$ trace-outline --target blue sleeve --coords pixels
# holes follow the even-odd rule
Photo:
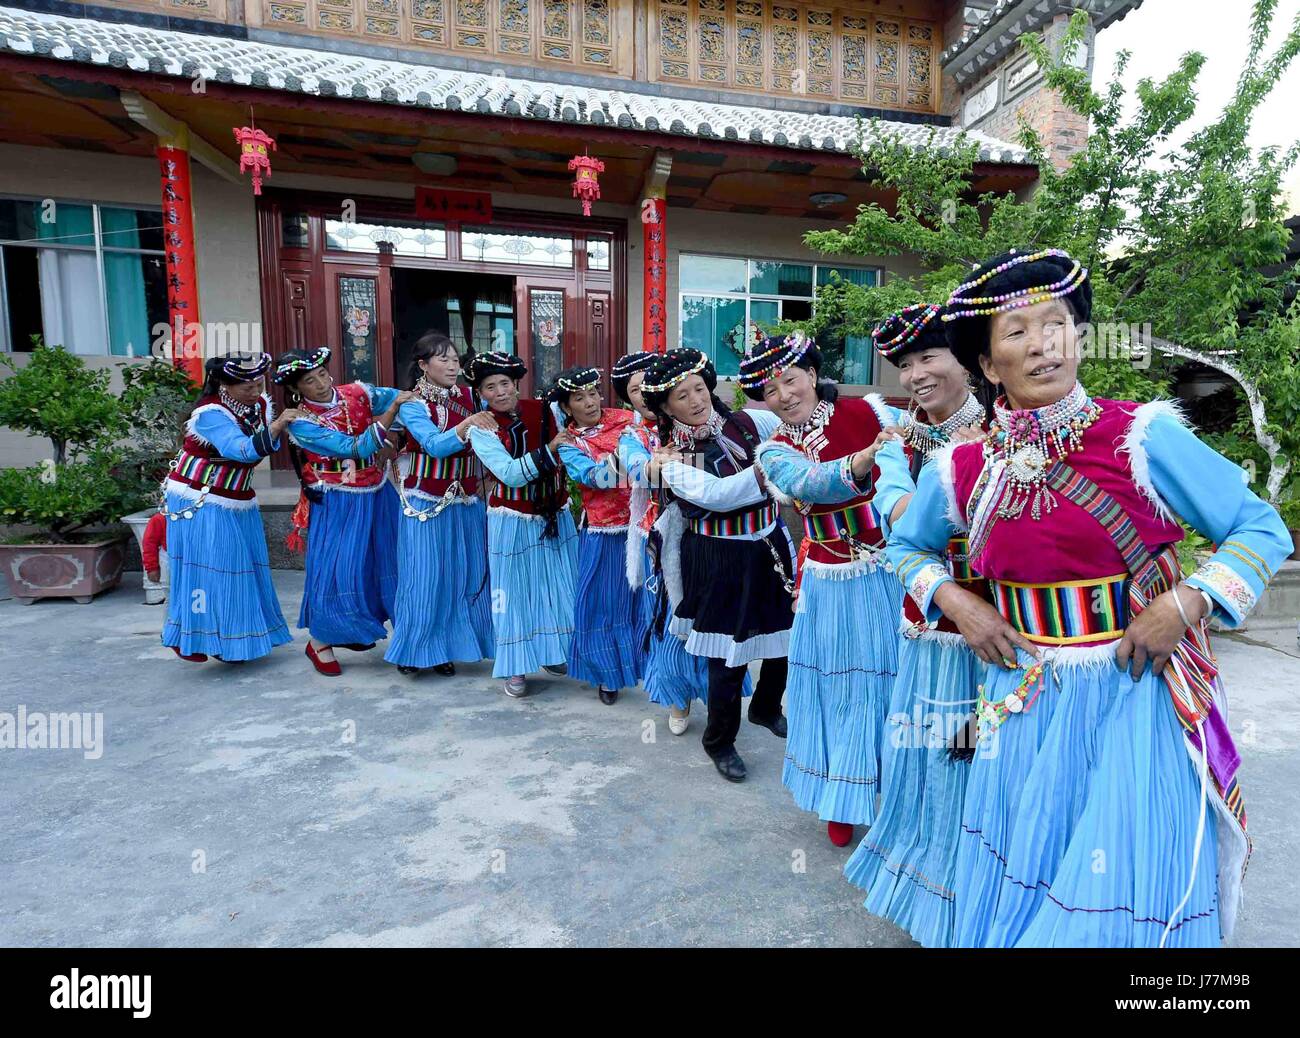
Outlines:
[[[530,452],[519,458],[512,458],[495,434],[476,428],[470,428],[470,442],[476,455],[501,482],[510,487],[523,487],[535,481],[547,472],[552,471],[557,467],[556,459],[547,446]]]
[[[886,559],[929,623],[935,623],[942,613],[933,603],[934,592],[942,584],[953,579],[946,565],[946,548],[953,531],[946,517],[946,504],[937,466],[932,463],[923,469],[912,501],[894,528],[885,550]]]
[[[454,427],[444,432],[436,424],[431,418],[427,408],[418,401],[409,401],[400,407],[399,416],[405,428],[417,441],[424,452],[434,457],[450,457],[463,449],[465,444],[456,433]]]
[[[772,411],[758,408],[747,408],[743,411],[753,420],[760,439],[766,439],[772,436],[780,425],[780,418]]]
[[[328,428],[307,420],[300,419],[291,423],[288,429],[291,440],[299,446],[328,457],[366,461],[384,446],[379,424],[374,423],[357,436],[350,436],[338,430]]]
[[[365,384],[369,397],[372,413],[377,417],[389,409],[400,392],[398,389],[390,387],[378,387]]]
[[[640,439],[634,435],[625,432],[620,438],[618,445],[618,456],[620,466],[627,475],[630,486],[647,486],[648,482],[645,471],[645,467],[651,459],[650,453]]]
[[[221,457],[235,461],[254,463],[279,448],[279,440],[272,440],[268,426],[252,436],[248,436],[243,433],[234,418],[224,411],[208,410],[197,414],[193,421],[193,430],[196,435],[209,442]]]
[[[608,464],[595,462],[579,448],[565,444],[558,448],[559,459],[564,465],[568,474],[580,484],[597,489],[606,490],[614,488],[617,484],[617,474]]]
[[[1237,627],[1253,608],[1267,583],[1292,551],[1292,539],[1277,511],[1251,491],[1240,468],[1201,441],[1193,431],[1171,416],[1163,413],[1151,421],[1144,443],[1151,485],[1172,511],[1218,546],[1215,552],[1185,583],[1207,592],[1217,604],[1216,615],[1228,627]]]
[[[875,483],[875,491],[871,504],[877,515],[878,523],[884,535],[887,539],[891,528],[890,517],[895,507],[904,496],[915,492],[916,486],[911,476],[909,464],[901,441],[894,440],[885,444],[877,454],[876,461],[880,474]]]
[[[869,491],[871,486],[870,480],[860,484],[853,478],[849,456],[826,462],[814,462],[796,449],[785,443],[767,441],[760,445],[756,455],[769,483],[787,497],[815,504],[833,504],[848,501]]]

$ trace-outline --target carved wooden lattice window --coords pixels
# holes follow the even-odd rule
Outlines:
[[[934,23],[823,5],[775,0],[651,0],[649,72],[653,80],[787,94],[822,101],[843,100],[852,103],[924,111],[937,111],[936,73],[940,31]]]
[[[632,75],[631,0],[260,0],[263,28],[345,36],[377,42],[402,42],[466,55],[546,66],[558,64],[590,71]],[[218,0],[165,0],[173,4],[216,4]],[[164,0],[139,0],[146,5]]]

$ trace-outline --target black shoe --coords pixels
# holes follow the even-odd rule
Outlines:
[[[567,667],[567,662],[554,665],[543,665],[542,670],[553,676],[566,676],[568,672]]]
[[[729,753],[723,756],[712,758],[717,771],[728,781],[737,783],[745,780],[747,773],[746,767],[742,759],[733,748]]]
[[[787,721],[784,715],[778,714],[774,719],[768,720],[760,719],[751,712],[748,715],[748,720],[756,725],[767,728],[780,738],[787,738]]]
[[[411,666],[399,665],[398,667],[399,673],[408,676],[419,675],[421,668]]]
[[[374,648],[376,643],[372,642],[367,644],[354,643],[348,644],[343,644],[335,647],[359,652],[363,651],[367,651]]]
[[[618,690],[611,690],[601,687],[597,690],[601,702],[606,705],[612,705],[617,701],[619,694]]]
[[[436,673],[443,676],[454,676],[456,671],[453,663],[448,662],[433,667],[432,670]]]

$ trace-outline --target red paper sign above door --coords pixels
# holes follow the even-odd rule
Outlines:
[[[415,210],[417,218],[428,220],[442,220],[456,222],[467,221],[487,223],[492,221],[492,200],[489,192],[455,191],[424,187],[416,187]]]

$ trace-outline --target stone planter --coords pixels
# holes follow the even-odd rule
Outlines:
[[[80,604],[89,603],[95,594],[116,586],[120,579],[125,559],[125,537],[107,536],[101,540],[86,544],[54,544],[48,543],[0,545],[0,562],[14,598],[27,606],[38,598],[71,597]]]
[[[143,574],[144,603],[149,605],[166,603],[170,577],[168,556],[165,549],[159,552],[160,581],[156,583],[149,579],[147,573]],[[157,512],[157,508],[147,508],[123,517],[121,521],[130,528],[136,539],[138,545],[143,551],[143,538],[146,526]]]

